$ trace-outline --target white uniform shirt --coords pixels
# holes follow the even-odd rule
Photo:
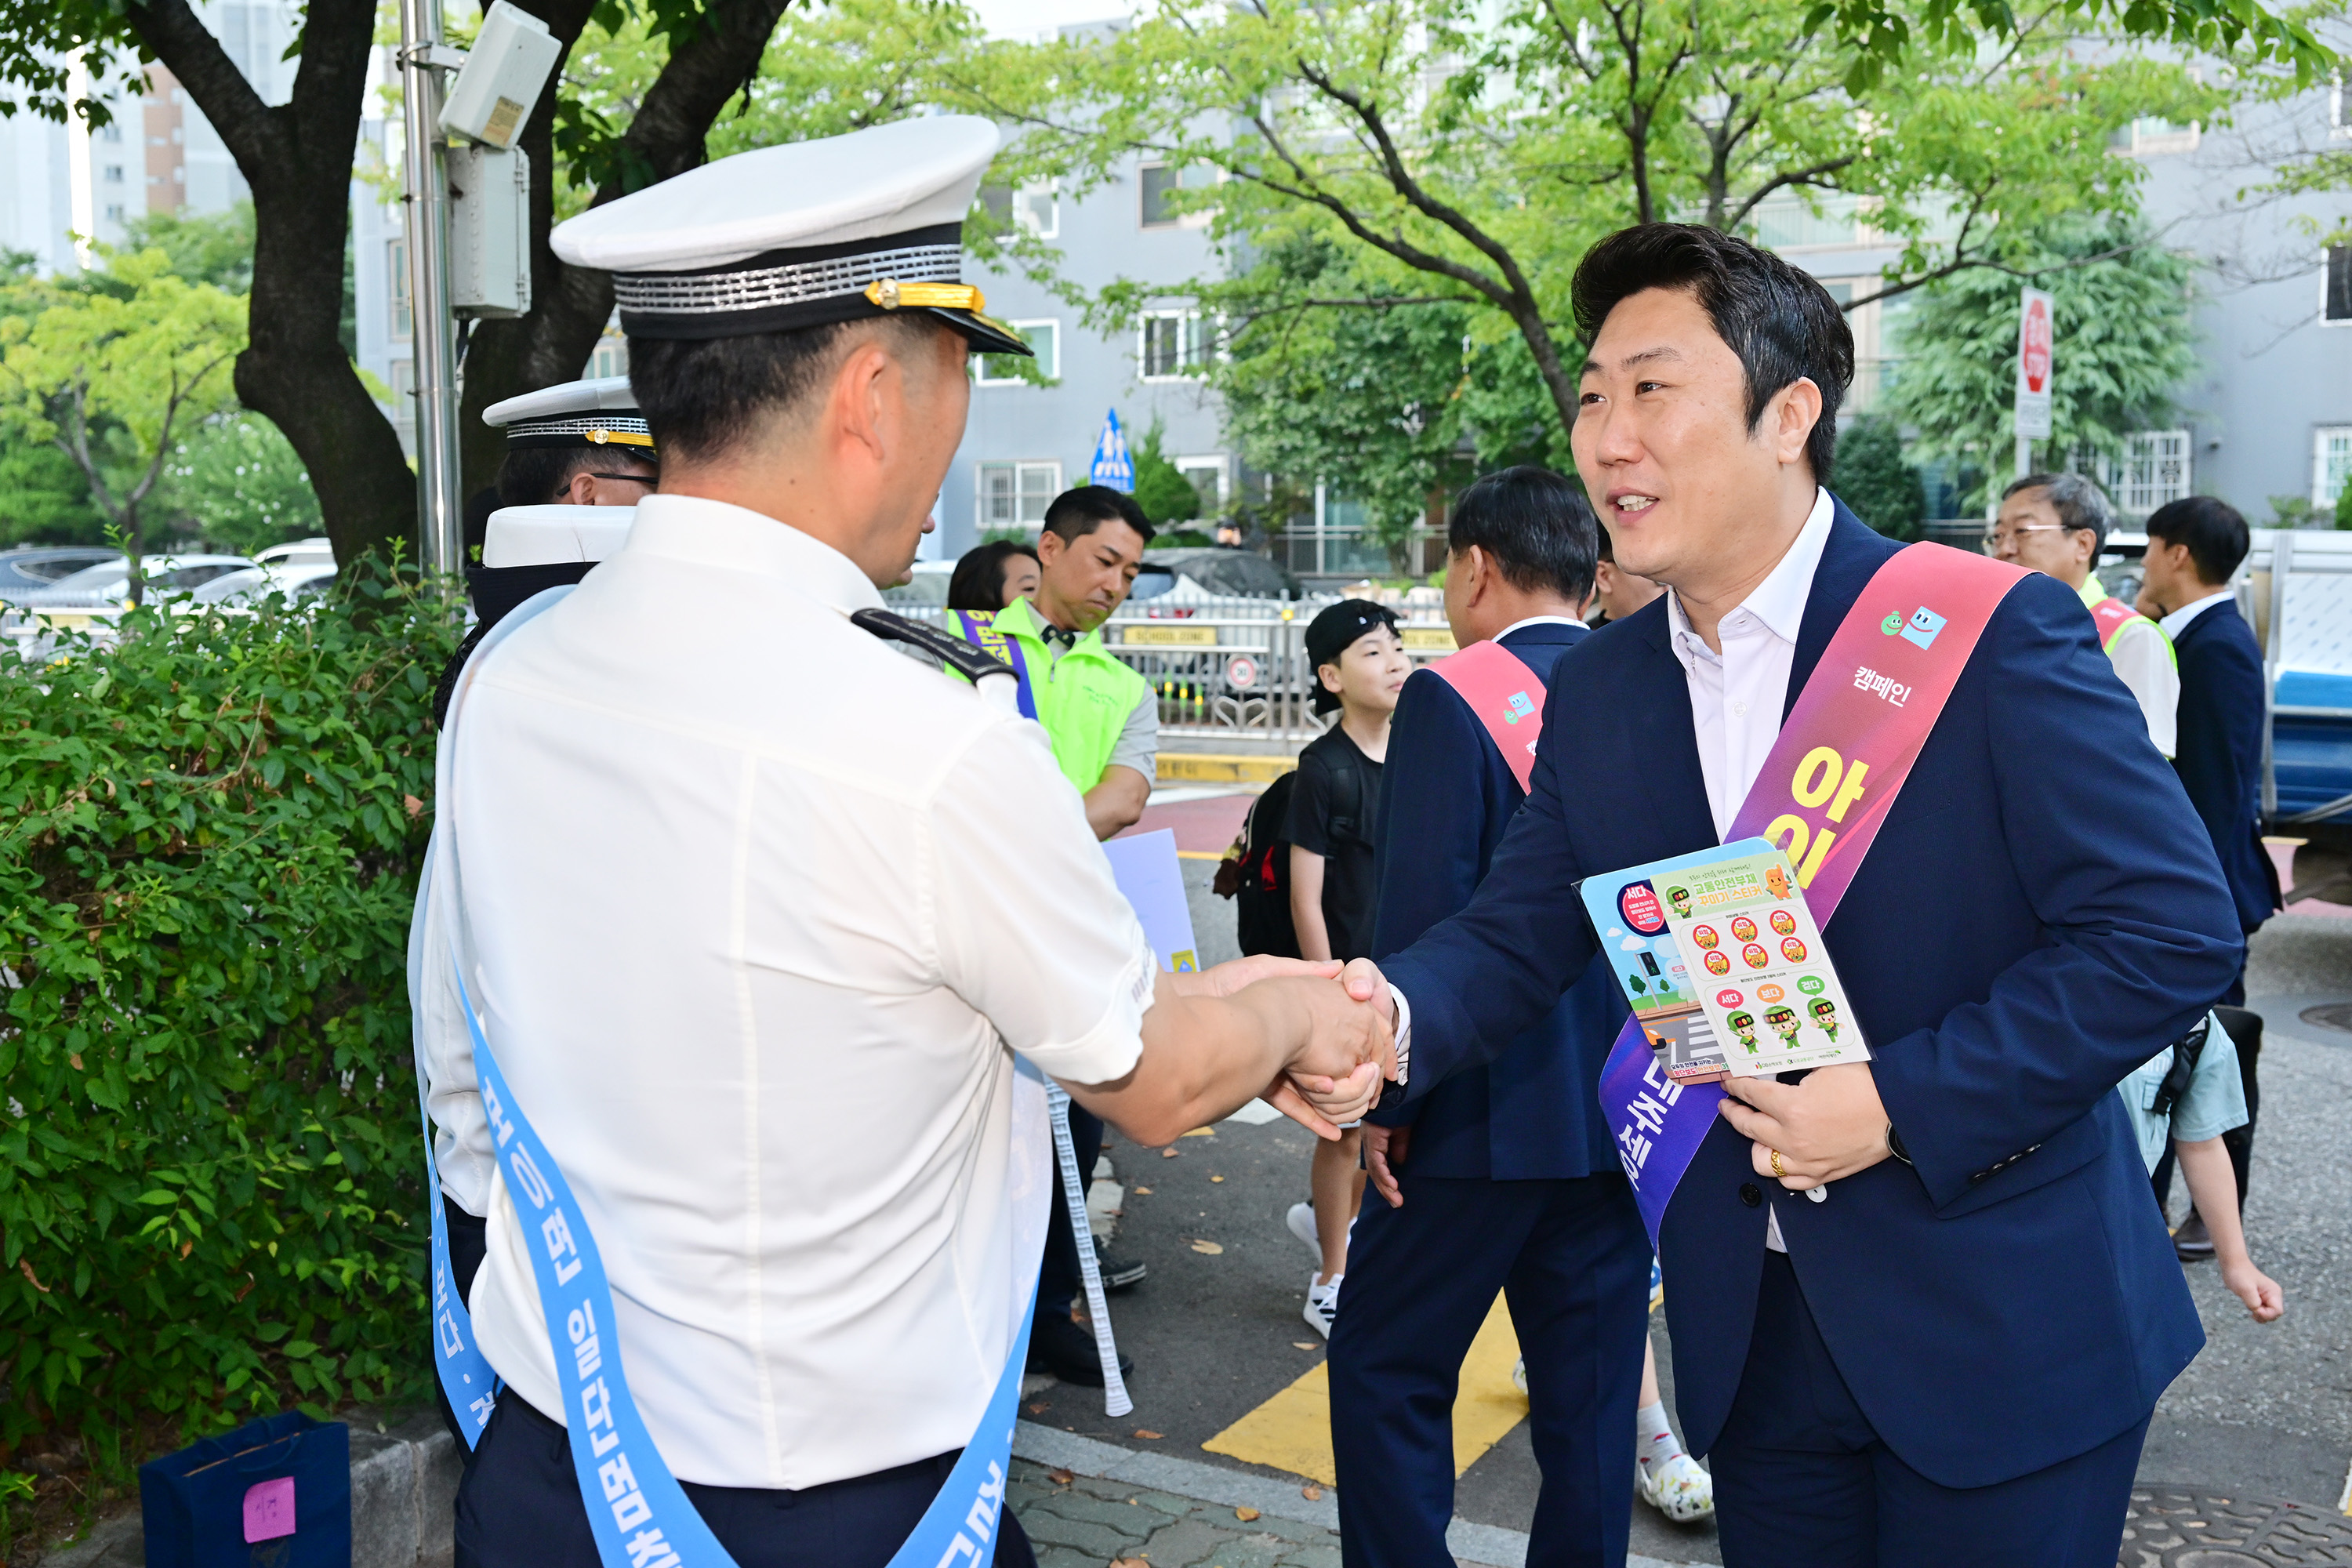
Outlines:
[[[679,1479],[735,1488],[800,1489],[930,1458],[966,1444],[1003,1367],[1015,1324],[1005,1184],[1013,1047],[1063,1080],[1102,1083],[1133,1068],[1156,965],[1038,726],[999,711],[971,687],[903,658],[845,616],[881,599],[853,563],[806,535],[748,510],[657,495],[641,504],[626,545],[562,603],[514,631],[469,677],[440,832],[455,834],[485,1027],[522,1108],[567,1175],[603,1250],[630,1383],[651,1434]],[[489,1155],[463,1026],[443,984],[418,996],[450,1195],[488,1218],[488,1257],[469,1299],[481,1347],[518,1395],[555,1420],[564,1415],[524,1233]],[[446,911],[426,910],[418,926],[429,944]]]
[[[1696,633],[1675,593],[1667,594],[1671,649],[1685,670],[1698,755],[1718,841],[1727,833],[1779,735],[1804,608],[1831,528],[1834,511],[1827,492],[1817,489],[1816,500],[1796,539],[1769,574],[1718,624],[1719,654]],[[1774,1207],[1768,1208],[1767,1248],[1786,1252]]]
[[[2177,712],[2179,687],[2176,658],[2170,645],[2170,626],[2140,619],[2126,623],[2105,649],[2117,676],[2140,705],[2152,742],[2168,760],[2177,750]],[[2109,596],[2095,574],[2087,579],[2080,594],[2088,607]]]

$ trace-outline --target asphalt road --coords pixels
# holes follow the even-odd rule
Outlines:
[[[2255,938],[2249,978],[2250,1004],[2270,1022],[2262,1063],[2263,1108],[2246,1225],[2256,1261],[2284,1285],[2289,1310],[2278,1325],[2253,1325],[2206,1262],[2188,1270],[2211,1342],[2160,1404],[2141,1470],[2142,1479],[2293,1500],[2334,1512],[2352,1449],[2352,1300],[2342,1289],[2346,1256],[2352,1255],[2352,1131],[2341,1111],[2352,1092],[2352,1034],[2299,1020],[2302,1009],[2352,999],[2352,919],[2283,915]],[[1113,1140],[1106,1149],[1129,1193],[1114,1252],[1147,1260],[1151,1278],[1112,1301],[1120,1345],[1137,1361],[1131,1415],[1106,1419],[1098,1391],[1051,1386],[1028,1400],[1028,1419],[1120,1444],[1282,1479],[1283,1472],[1203,1452],[1201,1445],[1291,1384],[1323,1357],[1323,1346],[1299,1315],[1313,1256],[1283,1226],[1286,1207],[1306,1196],[1310,1138],[1282,1121],[1256,1126],[1220,1123],[1212,1135],[1180,1139],[1171,1154]],[[1474,1521],[1525,1531],[1531,1521],[1538,1478],[1522,1424],[1477,1460],[1457,1483],[1457,1513]],[[1671,1562],[1717,1563],[1711,1529],[1672,1527],[1636,1503],[1633,1550]],[[1207,893],[1212,862],[1184,862],[1200,949],[1207,963],[1234,956],[1232,905]],[[1653,1325],[1663,1370],[1671,1377],[1663,1318]]]

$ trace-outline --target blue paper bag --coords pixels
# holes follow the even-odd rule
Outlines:
[[[295,1411],[256,1421],[140,1468],[146,1562],[152,1568],[349,1568],[352,1555],[349,1431],[342,1423],[323,1424]]]

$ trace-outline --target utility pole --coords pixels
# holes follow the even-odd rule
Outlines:
[[[455,333],[447,290],[448,197],[441,117],[443,87],[440,72],[459,68],[466,57],[445,45],[442,0],[400,0],[405,143],[404,199],[412,310],[420,559],[429,576],[450,577],[463,571],[462,500],[457,459]]]

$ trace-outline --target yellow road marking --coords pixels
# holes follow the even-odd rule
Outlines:
[[[1338,1482],[1331,1442],[1328,1363],[1321,1363],[1202,1445],[1203,1450],[1291,1472],[1328,1485]],[[1528,1403],[1510,1381],[1518,1349],[1507,1308],[1499,1295],[1465,1360],[1453,1416],[1456,1476],[1462,1474],[1525,1417]]]

